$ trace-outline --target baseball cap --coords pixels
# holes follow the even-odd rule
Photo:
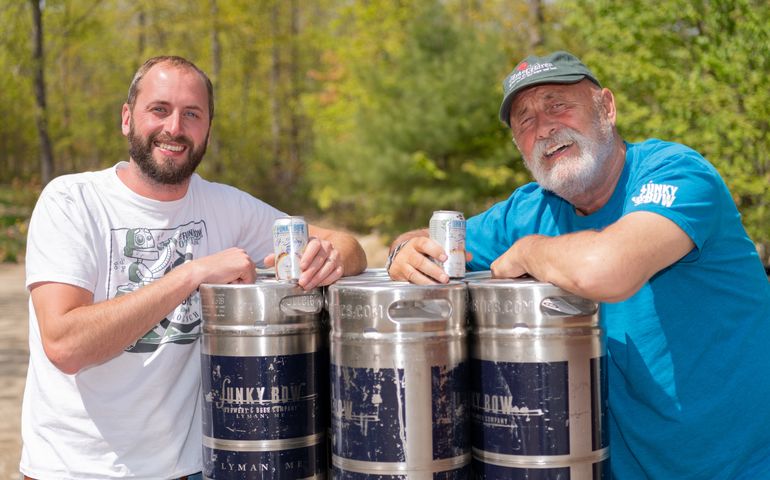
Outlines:
[[[510,127],[510,113],[511,105],[516,94],[525,88],[536,85],[545,84],[567,84],[576,83],[586,78],[594,82],[597,86],[601,86],[591,71],[575,56],[565,51],[558,51],[542,57],[533,55],[527,57],[516,66],[503,82],[503,98],[499,114],[500,120]]]

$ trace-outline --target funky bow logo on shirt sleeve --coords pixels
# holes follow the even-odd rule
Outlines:
[[[662,184],[656,184],[651,181],[641,187],[639,195],[634,197],[631,199],[635,206],[643,204],[657,204],[666,207],[670,207],[676,199],[676,192],[678,191],[678,187],[672,185]]]

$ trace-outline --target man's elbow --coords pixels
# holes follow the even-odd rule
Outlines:
[[[569,289],[576,294],[598,302],[614,303],[626,300],[635,294],[645,282],[625,270],[621,264],[614,263],[604,259],[598,258],[588,262],[575,273],[571,283],[575,286]]]
[[[60,342],[48,340],[43,340],[43,348],[47,358],[55,367],[63,373],[70,375],[78,373],[84,366],[73,350]]]

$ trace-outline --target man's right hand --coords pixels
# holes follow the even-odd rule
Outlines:
[[[200,258],[189,263],[196,267],[196,278],[195,282],[199,285],[205,283],[217,284],[236,283],[254,283],[256,279],[256,266],[245,250],[236,247],[232,247],[214,254]]]
[[[432,259],[442,262],[447,260],[447,256],[440,244],[429,238],[427,235],[414,235],[407,239],[400,238],[394,244],[393,249],[405,242],[393,259],[388,270],[391,279],[398,281],[407,281],[415,284],[424,285],[449,282],[449,277],[444,271],[441,265],[435,263]]]

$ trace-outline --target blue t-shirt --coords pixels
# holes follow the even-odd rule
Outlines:
[[[533,183],[520,187],[506,200],[467,221],[467,247],[474,257],[468,269],[485,270],[521,236],[537,233],[551,236],[589,229],[602,229],[629,213],[642,210],[657,213],[676,223],[692,240],[696,247],[684,258],[654,275],[634,296],[622,302],[601,304],[602,321],[607,334],[609,365],[610,446],[613,477],[620,479],[770,479],[770,285],[755,249],[745,231],[731,195],[717,171],[700,154],[682,145],[654,139],[627,145],[626,164],[611,199],[602,209],[588,216],[579,216],[569,203]]]

